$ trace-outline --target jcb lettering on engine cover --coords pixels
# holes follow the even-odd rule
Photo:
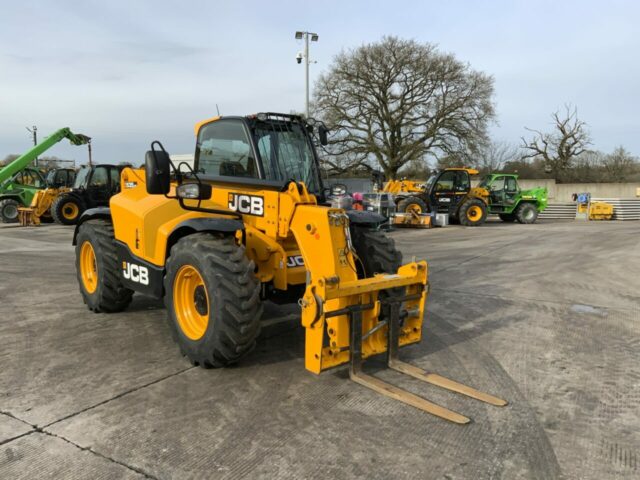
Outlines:
[[[146,267],[127,262],[123,262],[122,267],[124,268],[122,273],[125,279],[144,285],[149,285],[149,273]]]
[[[287,259],[287,267],[289,268],[293,268],[297,267],[304,266],[304,260],[302,256],[300,255],[295,255],[293,256],[288,256]]]
[[[228,207],[230,210],[245,214],[257,216],[264,216],[264,198],[260,196],[247,195],[245,194],[230,193],[228,199]]]

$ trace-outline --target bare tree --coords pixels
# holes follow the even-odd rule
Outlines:
[[[490,173],[501,170],[508,162],[513,162],[521,159],[522,155],[517,145],[504,141],[491,141],[481,147],[473,159],[472,165],[483,173]]]
[[[452,55],[439,52],[434,45],[385,36],[380,42],[364,45],[336,56],[328,72],[320,76],[314,91],[314,113],[325,121],[332,132],[328,152],[341,158],[347,168],[379,166],[388,178],[394,178],[400,169],[409,162],[470,150],[487,139],[487,125],[494,117],[492,77],[472,69]]]
[[[602,160],[602,165],[607,181],[620,183],[630,180],[630,177],[637,173],[639,169],[638,159],[634,157],[623,147],[619,145],[612,153],[605,156]]]
[[[590,150],[575,158],[570,169],[567,169],[564,173],[564,180],[568,182],[582,183],[599,182],[606,181],[603,176],[603,170],[602,165],[605,158],[605,154],[596,150]]]
[[[6,155],[4,159],[1,161],[0,162],[0,166],[5,166],[7,165],[19,157],[21,155],[15,154],[8,154],[10,155]]]
[[[537,130],[526,128],[534,133],[534,137],[528,141],[522,136],[522,147],[526,152],[523,158],[541,158],[554,173],[557,179],[563,180],[566,170],[572,166],[572,161],[580,155],[588,151],[587,147],[591,144],[589,134],[586,128],[586,123],[578,119],[577,108],[566,105],[564,115],[557,111],[552,115],[554,122],[554,131],[550,133],[543,133]]]

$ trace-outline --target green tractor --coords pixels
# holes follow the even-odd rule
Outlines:
[[[46,184],[42,174],[38,169],[27,167],[7,178],[4,182],[0,183],[0,220],[4,223],[18,222],[18,207],[30,204],[35,192],[40,189],[45,188]]]
[[[75,169],[61,168],[50,171],[45,179],[41,171],[29,166],[37,157],[65,138],[69,140],[73,145],[83,145],[89,143],[90,138],[84,135],[72,133],[68,128],[63,128],[50,135],[22,155],[0,169],[0,221],[7,223],[18,222],[18,207],[29,207],[37,191],[49,187],[58,187],[69,186],[74,183]]]
[[[478,187],[484,188],[489,191],[489,213],[499,215],[500,219],[505,222],[512,222],[517,221],[522,224],[532,224],[537,220],[538,214],[547,207],[548,192],[546,188],[542,187],[538,187],[533,189],[521,190],[517,180],[518,176],[515,174],[494,173],[485,176]]]

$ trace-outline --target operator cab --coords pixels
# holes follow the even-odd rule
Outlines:
[[[120,191],[120,174],[125,165],[117,165],[106,164],[90,166],[86,165],[81,167],[77,173],[75,179],[73,186],[73,190],[84,190],[87,194],[87,199],[90,199],[90,204],[101,204],[108,203],[110,197],[114,195]]]
[[[47,174],[46,181],[47,186],[51,188],[70,187],[74,184],[76,173],[74,169],[66,168],[59,168],[50,170]]]
[[[489,191],[491,203],[493,208],[501,206],[509,206],[516,203],[519,191],[518,183],[516,177],[512,175],[486,175],[478,186]]]
[[[428,179],[426,185],[426,190],[429,196],[430,203],[438,213],[448,213],[455,216],[459,203],[464,200],[466,195],[471,190],[471,183],[468,169],[448,169],[437,172]]]
[[[218,117],[196,125],[197,141],[195,155],[195,170],[202,179],[225,183],[233,183],[235,179],[241,179],[242,184],[266,187],[283,188],[292,179],[304,182],[309,192],[324,199],[324,191],[320,175],[319,161],[314,145],[314,136],[321,145],[327,144],[327,130],[323,123],[311,119],[306,120],[299,116],[273,113],[260,113],[244,117]]]

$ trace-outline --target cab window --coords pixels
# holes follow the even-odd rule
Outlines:
[[[490,190],[493,191],[503,191],[505,188],[505,177],[498,177],[491,183]]]
[[[506,184],[506,191],[509,192],[517,192],[518,188],[516,178],[512,177],[508,177],[507,176],[505,186]]]
[[[470,179],[468,173],[465,171],[457,171],[457,179],[455,187],[456,191],[462,191],[467,192],[470,188]]]
[[[120,172],[118,168],[111,168],[110,171],[110,189],[113,191],[118,191],[119,187],[120,177]]]
[[[109,182],[108,171],[106,167],[96,167],[91,178],[89,186],[96,187],[106,187]]]
[[[247,177],[258,178],[258,172],[244,124],[239,120],[220,120],[204,126],[200,130],[196,150],[196,168],[202,171],[205,175],[239,177]]]
[[[440,176],[437,181],[436,186],[436,191],[453,191],[456,181],[457,171],[444,171]]]

